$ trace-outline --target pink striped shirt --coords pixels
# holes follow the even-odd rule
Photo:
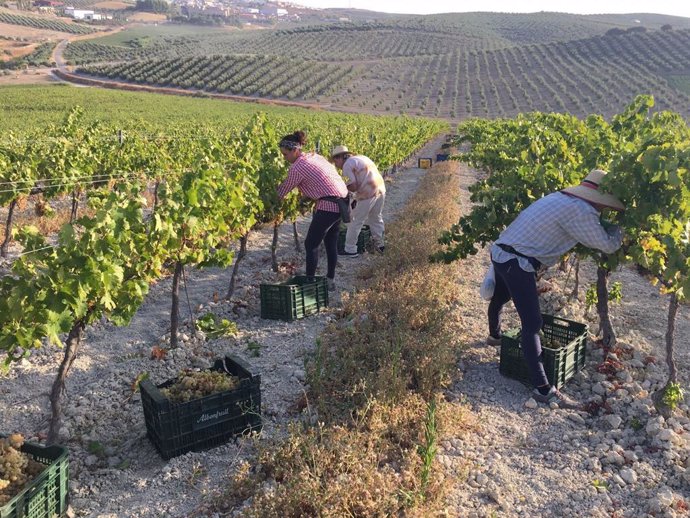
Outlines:
[[[334,165],[322,156],[315,153],[302,153],[290,167],[287,178],[278,188],[278,193],[281,198],[285,197],[290,191],[297,187],[302,195],[315,200],[327,196],[345,197],[348,192],[346,185],[338,173]],[[329,201],[317,201],[315,209],[330,212],[339,212],[337,204]]]

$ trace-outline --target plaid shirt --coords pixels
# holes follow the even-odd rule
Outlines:
[[[343,197],[347,196],[348,190],[343,180],[338,173],[334,165],[329,162],[322,156],[315,153],[302,153],[290,167],[287,178],[278,188],[278,193],[281,198],[285,197],[290,191],[297,187],[302,195],[314,200],[327,196],[334,196]],[[317,201],[315,209],[330,212],[339,212],[338,204],[328,201]]]
[[[495,261],[501,264],[517,257],[521,269],[528,272],[535,271],[527,259],[515,255],[500,248],[498,243],[510,246],[520,253],[538,260],[547,267],[556,264],[561,256],[570,250],[578,243],[608,253],[614,253],[622,244],[622,231],[617,226],[608,233],[600,223],[599,213],[590,203],[578,198],[557,192],[537,200],[519,214],[517,218],[503,231],[491,249],[491,257]]]

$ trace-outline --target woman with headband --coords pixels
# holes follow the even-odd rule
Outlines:
[[[318,246],[324,241],[327,257],[327,281],[329,291],[333,291],[335,287],[334,279],[337,260],[337,243],[339,231],[340,213],[337,203],[320,199],[324,197],[347,197],[348,188],[334,166],[324,157],[316,153],[302,151],[306,140],[306,134],[302,131],[297,131],[282,138],[279,144],[281,153],[290,165],[287,178],[278,188],[278,193],[281,199],[296,187],[302,195],[316,201],[315,210],[305,241],[306,259],[306,276],[314,276],[318,265]]]

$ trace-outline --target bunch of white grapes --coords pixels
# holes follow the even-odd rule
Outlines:
[[[240,382],[240,378],[235,376],[230,375],[224,372],[208,370],[204,371],[184,370],[180,374],[174,383],[170,386],[161,390],[164,396],[173,402],[178,403],[186,402],[220,392],[228,391],[237,388]]]
[[[15,495],[21,491],[25,484],[34,478],[45,468],[44,464],[35,461],[28,455],[20,451],[24,441],[24,437],[20,434],[12,434],[5,438],[0,437],[0,505],[3,505],[11,500]]]

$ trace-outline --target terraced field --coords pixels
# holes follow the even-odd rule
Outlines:
[[[77,24],[70,21],[56,18],[42,17],[30,15],[15,14],[6,10],[0,9],[0,23],[30,27],[31,28],[63,32],[73,34],[88,34],[93,32],[97,29],[84,25]]]
[[[660,109],[672,109],[687,116],[690,112],[687,83],[690,76],[690,18],[650,17],[648,27],[620,14],[616,25],[612,16],[602,18],[542,13],[531,15],[502,15],[486,13],[443,17],[413,17],[378,22],[311,26],[271,31],[216,31],[198,34],[121,35],[71,44],[65,56],[74,63],[83,63],[79,73],[142,84],[269,98],[315,102],[349,111],[410,114],[460,120],[470,117],[501,117],[534,110],[572,113],[581,117],[593,112],[608,116],[619,111],[638,94],[653,94]]]

